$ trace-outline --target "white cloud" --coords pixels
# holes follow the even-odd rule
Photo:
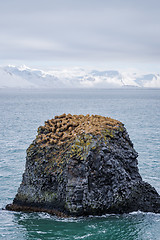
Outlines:
[[[160,3],[158,0],[138,1],[113,0],[113,1],[104,0],[100,1],[92,0],[83,0],[79,1],[67,0],[48,0],[44,1],[40,0],[30,1],[32,0],[24,1],[17,0],[13,1],[7,0],[0,2],[0,31],[1,35],[0,42],[0,49],[1,53],[0,58],[1,62],[5,59],[15,59],[22,62],[31,60],[36,61],[39,59],[54,61],[71,61],[106,62],[114,61],[127,62],[160,62],[160,18],[159,11]]]

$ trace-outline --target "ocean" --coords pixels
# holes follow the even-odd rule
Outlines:
[[[80,239],[89,240],[160,240],[160,214],[138,212],[134,212],[129,214],[115,215],[94,216],[75,218],[60,218],[44,213],[36,213],[10,212],[3,209],[5,205],[12,202],[14,197],[21,182],[25,166],[26,150],[36,136],[38,127],[44,124],[44,121],[64,113],[79,114],[97,114],[113,118],[123,122],[127,130],[136,150],[139,154],[138,158],[139,168],[142,178],[156,188],[160,194],[160,89],[138,89],[66,89],[44,90],[0,90],[0,192],[0,239],[9,240],[13,239],[28,240],[39,240],[43,239],[68,240]]]

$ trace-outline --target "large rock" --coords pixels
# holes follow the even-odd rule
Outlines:
[[[80,216],[78,215],[99,215],[107,213],[126,213],[139,210],[146,212],[151,212],[160,213],[160,197],[154,188],[149,184],[143,181],[139,173],[137,165],[137,152],[134,150],[133,145],[123,124],[116,120],[109,118],[96,115],[90,116],[63,114],[45,122],[45,126],[39,127],[38,134],[36,138],[27,150],[26,165],[22,182],[12,204],[7,205],[6,208],[10,210],[45,211],[51,213]]]

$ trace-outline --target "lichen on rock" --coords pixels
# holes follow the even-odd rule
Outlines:
[[[134,149],[133,145],[125,128],[121,122],[110,118],[97,115],[79,115],[63,114],[45,122],[45,125],[38,128],[38,134],[36,138],[27,150],[26,165],[21,184],[15,197],[13,203],[6,206],[7,210],[45,211],[51,213],[77,216],[94,214],[99,215],[107,213],[125,213],[139,210],[143,211],[160,212],[160,197],[154,188],[150,185],[142,180],[138,170],[137,153]]]

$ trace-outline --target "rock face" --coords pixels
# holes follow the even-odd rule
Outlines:
[[[87,215],[99,215],[107,213],[126,213],[139,210],[146,212],[151,212],[160,213],[160,197],[154,188],[149,184],[143,181],[139,173],[137,165],[137,152],[134,150],[133,145],[123,124],[119,121],[97,115],[79,115],[63,114],[45,122],[44,126],[39,127],[38,134],[36,138],[27,150],[26,165],[21,184],[12,204],[7,205],[5,209],[18,211],[22,210],[33,211],[43,211],[56,214],[61,213],[74,216]]]

